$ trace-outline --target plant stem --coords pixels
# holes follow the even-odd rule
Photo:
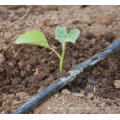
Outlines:
[[[61,58],[61,57],[57,51],[53,48],[49,47],[49,49],[53,51],[59,58],[60,60]]]
[[[62,45],[62,55],[60,59],[60,72],[62,72],[63,63],[65,52],[66,47],[66,43],[65,41]]]
[[[60,54],[53,48],[49,47],[49,49],[53,51],[58,57],[60,60],[59,69],[60,67],[60,72],[62,72],[63,63],[65,52],[66,46],[66,42],[65,42],[63,43],[62,44],[62,55],[60,57]]]

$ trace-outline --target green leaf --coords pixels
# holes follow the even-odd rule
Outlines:
[[[77,39],[80,33],[81,32],[77,29],[71,30],[69,31],[71,32],[67,33],[66,29],[58,26],[57,28],[56,26],[55,36],[58,41],[63,43],[66,42],[70,42],[75,43],[75,42]]]
[[[42,32],[33,30],[31,31],[25,32],[24,34],[17,38],[15,43],[18,44],[22,44],[23,43],[37,45],[42,46],[48,48],[49,46],[47,40],[45,36]]]
[[[55,32],[55,37],[58,41],[59,39],[59,42],[64,42],[64,39],[67,34],[67,32],[65,28],[58,26],[57,25]]]
[[[70,30],[70,32],[66,35],[65,40],[65,41],[75,43],[80,33],[81,32],[77,29],[73,29],[75,30]]]

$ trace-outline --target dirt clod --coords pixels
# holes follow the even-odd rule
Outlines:
[[[71,93],[69,90],[65,89],[63,91],[62,89],[62,94],[66,95],[70,95]]]
[[[0,66],[4,61],[5,63],[5,58],[3,54],[0,54]]]
[[[115,80],[114,83],[115,87],[118,89],[120,89],[120,80]]]

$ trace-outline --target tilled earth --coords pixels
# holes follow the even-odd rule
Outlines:
[[[120,30],[120,6],[0,6],[0,113],[10,113],[18,107],[20,106],[32,97],[45,88],[56,81],[61,77],[67,75],[67,71],[74,66],[82,62],[101,50],[102,50],[113,42],[116,41],[119,36]],[[115,86],[115,80],[120,81],[120,72],[119,68],[120,64],[120,58],[119,56],[120,50],[117,50],[115,53],[109,56],[104,60],[85,73],[80,79],[84,79],[85,83],[83,86],[77,82],[72,83],[72,87],[67,86],[67,87],[50,98],[44,102],[32,111],[29,113],[120,113],[120,89]],[[18,36],[28,30],[39,30],[44,33],[47,37],[49,44],[54,48],[60,53],[61,51],[61,46],[59,42],[54,39],[54,30],[57,25],[66,27],[68,30],[76,28],[80,29],[81,34],[75,44],[69,43],[68,42],[64,63],[62,76],[59,72],[59,61],[57,57],[49,50],[38,46],[26,45],[15,45],[15,41]],[[86,92],[87,85],[91,85],[93,89]]]

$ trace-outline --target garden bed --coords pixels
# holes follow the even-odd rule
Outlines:
[[[69,69],[87,59],[109,45],[117,39],[120,31],[120,23],[119,19],[120,7],[118,6],[56,6],[39,6],[35,7],[29,6],[20,6],[16,7],[12,6],[6,6],[4,11],[1,11],[1,19],[0,30],[1,34],[0,47],[0,82],[1,80],[0,89],[0,113],[10,113],[46,87],[58,80],[62,76],[66,76]],[[81,84],[80,85],[77,81],[73,82],[72,87],[69,86],[53,96],[30,113],[120,113],[119,107],[120,103],[120,89],[116,89],[114,85],[114,81],[119,80],[120,71],[119,73],[120,58],[119,56],[120,50],[118,50],[113,54],[111,55],[94,67],[86,72],[80,79],[86,81]],[[54,39],[54,32],[56,25],[66,26],[69,29],[74,28],[78,28],[81,32],[80,36],[75,44],[68,43],[64,62],[63,71],[62,75],[59,72],[59,63],[58,59],[52,52],[47,49],[40,47],[36,46],[24,45],[15,45],[14,43],[16,38],[22,33],[28,30],[35,29],[44,32],[47,36],[49,44],[53,47],[59,52],[61,52],[61,47],[59,43]],[[96,81],[94,87],[92,82],[93,89],[90,92],[86,91],[86,87],[91,80]],[[68,87],[70,91],[67,90]]]

